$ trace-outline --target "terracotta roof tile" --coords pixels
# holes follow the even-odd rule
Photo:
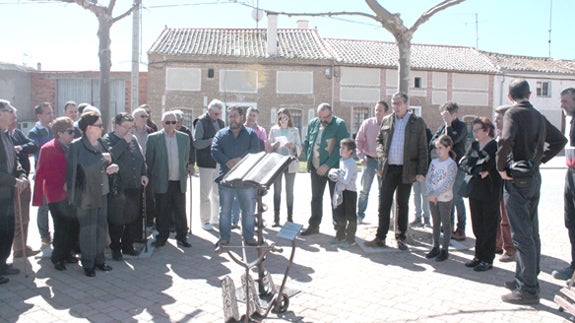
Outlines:
[[[267,53],[267,29],[214,29],[192,28],[167,28],[147,53],[152,54],[183,56],[228,56],[256,58],[264,58],[269,57]],[[298,59],[331,59],[330,54],[325,48],[320,37],[314,29],[278,29],[278,45],[276,57]]]
[[[549,58],[521,56],[484,52],[480,52],[487,57],[501,71],[534,72],[560,74],[575,74],[575,62],[567,60],[564,60]]]
[[[497,71],[493,65],[475,49],[467,47],[451,46],[411,44],[411,67],[414,69],[423,69],[460,71],[496,73]],[[357,40],[333,39],[324,39],[325,43],[331,47],[338,62],[346,64],[371,65],[377,65],[389,67],[396,67],[399,55],[397,45],[393,42]]]
[[[575,61],[500,54],[478,51],[471,47],[455,46],[412,44],[411,51],[411,69],[491,73],[500,73],[504,70],[564,74],[575,74]],[[398,48],[394,42],[321,38],[315,29],[294,28],[292,29],[278,29],[278,45],[276,57],[286,59],[317,60],[333,60],[341,64],[397,68]],[[149,50],[148,54],[183,56],[211,56],[265,59],[270,57],[267,53],[267,29],[166,28]]]

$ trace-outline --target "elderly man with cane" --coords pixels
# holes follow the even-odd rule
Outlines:
[[[9,279],[3,276],[18,274],[19,270],[5,263],[11,252],[14,234],[15,224],[14,204],[13,199],[15,191],[18,193],[25,189],[29,184],[24,171],[19,163],[14,149],[12,140],[7,130],[13,118],[14,110],[9,101],[0,99],[0,284],[8,283]]]

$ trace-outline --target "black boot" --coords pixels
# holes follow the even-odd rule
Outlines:
[[[435,260],[438,262],[440,262],[444,261],[448,259],[448,251],[444,249],[441,249],[439,253],[439,254]]]

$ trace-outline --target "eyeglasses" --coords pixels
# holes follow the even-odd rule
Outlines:
[[[0,111],[4,112],[8,112],[8,113],[12,114],[15,112],[11,109],[0,109]]]
[[[165,121],[163,122],[167,125],[171,125],[170,124],[174,125],[178,122],[176,121]]]
[[[97,128],[103,128],[103,124],[101,123],[99,124],[94,124],[89,126],[99,127]]]
[[[476,133],[480,131],[484,130],[484,128],[475,128],[471,130],[473,131],[471,132]]]
[[[281,121],[286,121],[290,119],[286,116],[283,116],[278,119]]]
[[[142,118],[147,118],[150,116],[146,115],[143,114],[139,116]]]
[[[73,135],[75,131],[74,129],[67,129],[63,132],[65,132],[69,135]]]

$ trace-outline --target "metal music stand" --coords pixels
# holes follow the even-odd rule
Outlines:
[[[262,216],[266,209],[261,199],[275,181],[277,177],[281,175],[295,158],[291,156],[285,156],[275,153],[260,152],[256,154],[249,154],[245,157],[226,174],[219,184],[235,188],[243,188],[248,187],[255,188],[257,193],[256,202],[256,220],[257,246],[253,247],[243,245],[239,246],[227,246],[221,245],[216,249],[217,253],[226,252],[233,261],[245,269],[245,273],[242,277],[242,290],[245,294],[246,312],[240,319],[237,303],[236,289],[232,279],[227,275],[222,281],[222,293],[224,308],[225,322],[247,322],[258,321],[266,317],[271,310],[281,313],[286,312],[289,305],[289,296],[284,291],[285,284],[293,261],[295,250],[295,239],[302,228],[302,224],[286,223],[276,236],[292,241],[292,252],[280,288],[276,288],[271,276],[264,268],[263,263],[268,252],[283,252],[275,244],[267,245],[263,236],[263,221]],[[248,263],[245,250],[249,248],[256,248],[258,256],[256,260]],[[255,282],[250,275],[250,270],[256,267],[258,272],[257,291],[255,286]],[[243,259],[230,251],[234,249],[241,249],[244,255]]]

